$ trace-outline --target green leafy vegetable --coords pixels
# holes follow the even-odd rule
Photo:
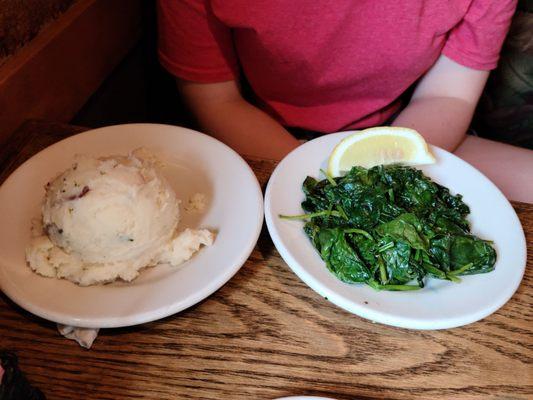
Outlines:
[[[366,282],[370,277],[370,273],[365,264],[358,255],[352,246],[350,246],[346,240],[345,234],[342,230],[338,229],[324,229],[319,232],[318,243],[319,247],[316,248],[320,251],[321,256],[326,262],[327,267],[340,279],[345,282],[351,283],[358,282]]]
[[[303,183],[303,191],[306,197],[302,204],[305,214],[279,217],[305,221],[304,230],[326,263],[328,269],[341,280],[348,283],[365,283],[377,290],[415,290],[423,287],[427,276],[460,283],[458,276],[490,272],[494,269],[496,253],[490,242],[478,238],[470,234],[468,222],[466,218],[470,211],[460,195],[452,195],[448,189],[432,181],[416,168],[399,165],[389,165],[370,168],[354,167],[346,176],[334,178],[327,176],[322,181],[308,176]]]

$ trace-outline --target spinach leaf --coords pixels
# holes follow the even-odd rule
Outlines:
[[[352,233],[347,233],[347,237],[349,242],[352,246],[357,252],[360,257],[365,263],[367,265],[372,266],[376,264],[377,253],[375,240],[369,238],[362,234]]]
[[[466,275],[489,272],[493,270],[496,259],[496,253],[493,247],[487,242],[470,235],[458,236],[454,237],[450,249],[450,255],[451,271],[459,275]],[[457,272],[469,264],[472,266],[459,272]]]
[[[431,242],[429,250],[429,253],[433,259],[443,270],[447,271],[451,271],[450,249],[453,241],[453,236],[449,235],[437,237],[430,241]]]
[[[428,247],[428,240],[422,233],[422,225],[419,219],[413,213],[406,213],[386,223],[380,225],[375,229],[378,234],[382,236],[387,236],[393,239],[407,242],[412,248],[417,249],[426,250]]]
[[[344,282],[350,283],[363,282],[377,290],[415,290],[424,286],[424,279],[428,276],[460,283],[458,276],[493,271],[496,260],[496,252],[490,243],[472,235],[466,218],[470,211],[459,194],[452,195],[447,188],[434,182],[417,169],[400,165],[389,165],[370,168],[354,167],[344,176],[319,180],[308,176],[301,186],[306,198],[301,205],[306,214],[282,218],[305,220],[304,230],[331,272]],[[416,281],[416,286],[409,283]]]
[[[327,266],[338,278],[344,282],[352,283],[357,282],[365,282],[370,278],[370,274],[367,268],[354,250],[346,240],[344,232],[339,229],[324,229],[319,232],[318,238],[321,256],[326,262]]]
[[[411,247],[408,243],[401,241],[396,241],[394,245],[381,253],[381,256],[385,263],[388,279],[386,283],[397,284],[405,284],[417,278],[421,282],[425,272],[416,264],[411,262]]]

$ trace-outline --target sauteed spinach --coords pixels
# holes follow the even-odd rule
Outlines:
[[[333,178],[328,176],[321,181],[308,176],[303,183],[303,191],[306,197],[301,206],[306,214],[294,216],[279,216],[288,219],[300,219],[305,221],[304,230],[331,272],[344,282],[350,283],[363,282],[377,290],[416,290],[422,288],[428,276],[460,283],[459,276],[489,272],[493,270],[496,259],[496,253],[490,242],[472,235],[466,217],[470,211],[460,195],[452,195],[448,189],[434,182],[417,169],[401,165],[389,165],[370,168],[353,167],[346,176]]]

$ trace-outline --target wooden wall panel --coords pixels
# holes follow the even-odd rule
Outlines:
[[[45,29],[27,45],[0,67],[0,144],[27,118],[37,118],[65,122],[69,121],[98,87],[110,72],[138,40],[141,29],[141,6],[139,0],[80,0],[65,13]]]
[[[69,8],[76,0],[0,0],[0,66],[10,56],[14,54],[33,39],[48,24],[55,20]]]

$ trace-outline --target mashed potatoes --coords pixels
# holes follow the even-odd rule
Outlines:
[[[177,228],[180,216],[179,203],[174,192],[158,171],[157,160],[140,152],[129,155],[98,158],[82,157],[72,166],[46,185],[46,192],[42,209],[42,222],[34,227],[34,237],[26,250],[26,258],[30,267],[36,272],[47,277],[64,278],[84,286],[121,279],[130,281],[138,276],[139,270],[162,262],[177,265],[187,260],[203,245],[212,245],[214,235],[207,230],[187,230],[177,235]]]

